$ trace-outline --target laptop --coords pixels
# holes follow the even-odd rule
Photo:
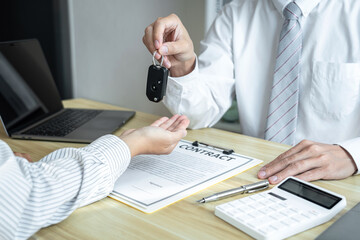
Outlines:
[[[34,39],[0,43],[0,117],[3,125],[8,136],[13,138],[70,142],[88,143],[105,134],[111,133],[123,125],[136,114],[134,111],[119,111],[87,109],[78,109],[64,108],[48,65],[38,40]]]
[[[341,217],[337,220],[327,229],[318,236],[315,240],[348,240],[359,239],[360,231],[359,227],[360,219],[360,203],[357,203],[354,207],[347,212]]]

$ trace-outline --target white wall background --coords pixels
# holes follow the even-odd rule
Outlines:
[[[171,115],[162,103],[153,103],[146,98],[145,91],[148,65],[152,64],[152,57],[143,44],[142,40],[144,29],[158,17],[176,13],[182,20],[193,41],[197,53],[200,40],[204,37],[205,5],[206,0],[138,0],[134,1],[116,0],[69,0],[72,50],[74,97],[81,97],[108,103],[140,111],[161,115]]]

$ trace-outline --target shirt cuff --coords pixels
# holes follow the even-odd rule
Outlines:
[[[179,77],[173,77],[169,76],[167,84],[166,95],[170,96],[172,97],[165,97],[163,102],[166,107],[170,110],[172,114],[184,114],[180,112],[179,111],[179,107],[181,104],[183,92],[187,90],[183,86],[187,84],[192,84],[194,80],[198,74],[199,71],[198,66],[198,59],[196,55],[195,56],[195,66],[193,70],[193,71],[186,75]]]
[[[355,138],[353,139],[352,139],[338,143],[337,144],[339,145],[347,151],[352,157],[355,163],[357,168],[357,172],[354,174],[360,174],[360,138]]]
[[[190,81],[192,81],[196,75],[197,75],[199,70],[198,67],[198,59],[196,54],[195,56],[195,66],[192,72],[191,72],[186,75],[179,77],[173,77],[169,76],[169,80],[170,79],[176,82],[181,83],[179,82],[184,83]]]
[[[106,163],[109,167],[109,172],[112,177],[114,182],[118,179],[121,174],[126,170],[129,164],[131,159],[131,155],[130,150],[127,144],[122,140],[118,137],[114,135],[108,134],[97,139],[87,146],[82,149],[91,152],[99,159],[104,163]]]

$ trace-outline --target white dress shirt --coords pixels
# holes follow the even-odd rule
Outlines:
[[[29,163],[26,159],[15,156],[9,146],[4,142],[0,140],[0,239],[26,239],[42,228],[60,222],[72,213],[75,209],[106,197],[113,189],[114,184],[117,179],[125,170],[129,164],[131,155],[128,147],[124,142],[114,135],[106,135],[96,140],[88,146],[79,149],[71,148],[60,149],[48,155],[36,163]]]
[[[165,103],[172,113],[186,114],[191,122],[190,127],[199,128],[212,126],[220,119],[230,106],[233,98],[237,99],[241,129],[244,134],[260,138],[264,137],[276,56],[280,33],[284,21],[282,11],[291,0],[235,0],[226,6],[218,16],[201,44],[202,49],[193,72],[185,76],[177,78],[169,78]],[[303,45],[301,61],[298,120],[295,136],[295,143],[305,139],[331,144],[337,143],[344,147],[353,157],[360,171],[360,26],[360,0],[295,0],[303,14],[300,20],[303,33]]]

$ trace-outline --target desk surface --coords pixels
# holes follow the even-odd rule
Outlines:
[[[238,153],[263,160],[263,164],[222,182],[190,196],[187,198],[151,214],[146,214],[119,202],[109,198],[104,199],[75,211],[69,218],[58,224],[43,229],[34,235],[31,239],[250,239],[250,237],[218,218],[214,214],[214,206],[241,197],[239,196],[205,204],[197,204],[196,200],[213,193],[257,181],[256,174],[260,167],[273,159],[288,148],[288,146],[225,131],[209,128],[210,129],[189,130],[185,139],[192,141],[198,140],[233,149]],[[292,237],[292,239],[313,239],[358,202],[360,198],[360,176],[355,176],[339,181],[317,181],[315,184],[346,196],[347,200],[347,207],[332,220],[322,225]],[[9,144],[14,151],[30,153],[31,157],[36,161],[56,149],[64,147],[80,147],[85,145],[79,144],[9,139],[1,128],[0,138]],[[114,134],[119,134],[126,129],[137,128],[147,125],[159,117],[153,115],[137,112],[135,117]],[[115,106],[82,99],[64,101],[65,107],[108,109],[123,109]]]

